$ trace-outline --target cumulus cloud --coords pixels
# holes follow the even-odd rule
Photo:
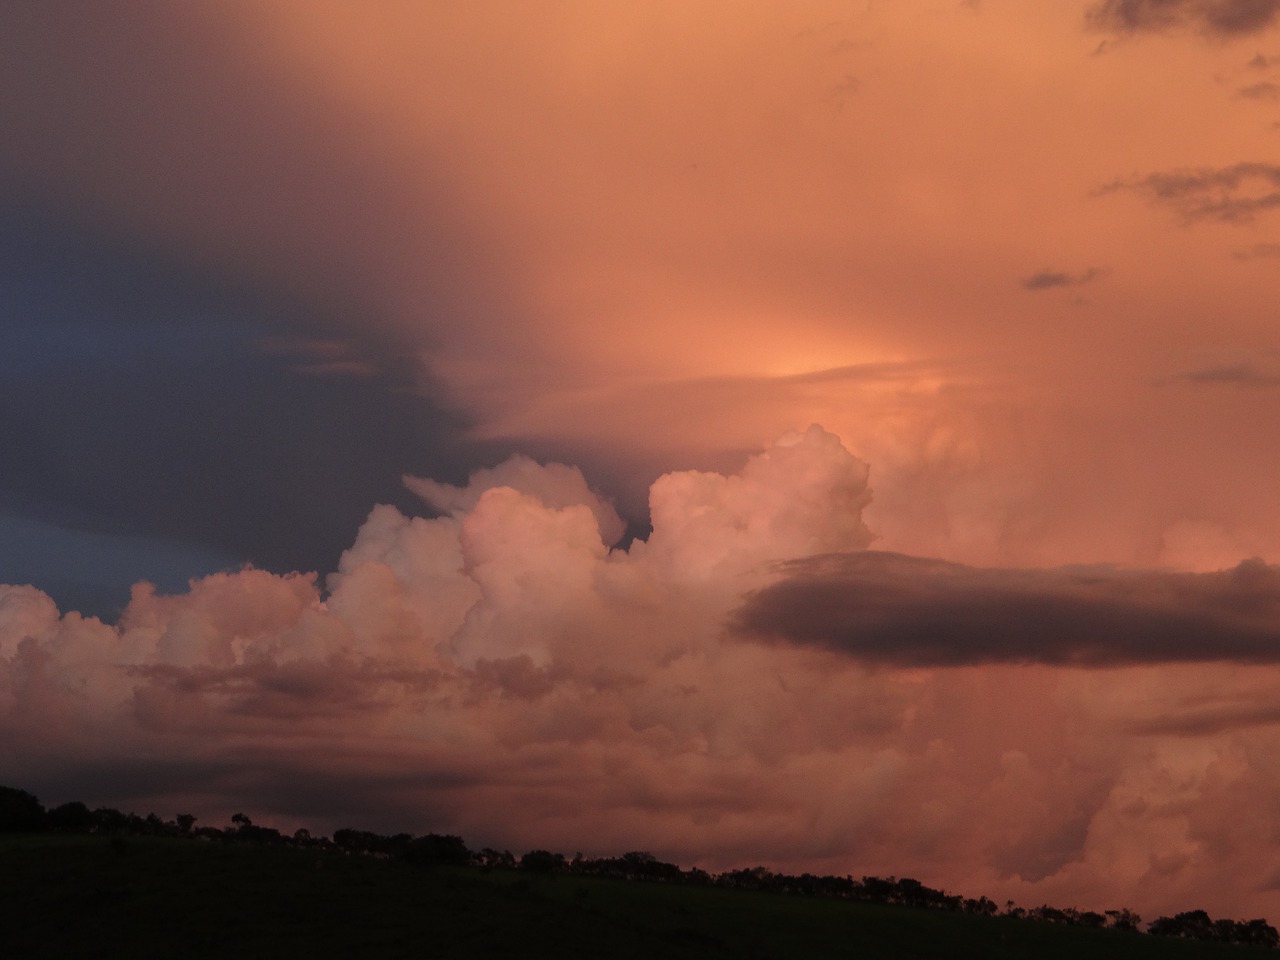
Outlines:
[[[984,569],[887,553],[867,552],[788,561],[783,579],[753,594],[735,614],[735,630],[740,634],[824,647],[869,662],[915,667],[1004,662],[1101,667],[1143,663],[1234,660],[1258,663],[1280,663],[1280,570],[1253,559],[1225,572],[1187,573],[1089,568],[1037,570]]]
[[[1217,38],[1233,38],[1261,32],[1272,27],[1280,13],[1280,0],[1102,0],[1086,10],[1086,20],[1094,28],[1121,33],[1158,32],[1182,28],[1189,28]]]
[[[375,508],[328,578],[245,569],[203,577],[172,596],[140,583],[117,624],[61,612],[34,586],[0,586],[0,779],[34,789],[47,803],[74,799],[166,813],[180,809],[214,822],[238,809],[283,826],[458,832],[476,845],[612,852],[634,848],[713,869],[762,862],[778,869],[911,874],[953,889],[1015,899],[1157,909],[1255,910],[1278,864],[1255,844],[1205,846],[1214,829],[1248,842],[1221,799],[1233,790],[1252,803],[1273,786],[1277,728],[1264,708],[1280,684],[1264,664],[1245,677],[1223,657],[1270,658],[1265,625],[1280,603],[1277,571],[1256,562],[1207,577],[1109,571],[985,571],[863,550],[873,539],[861,516],[870,498],[868,468],[833,435],[817,427],[787,435],[730,472],[669,472],[651,487],[652,536],[611,550],[600,520],[603,504],[576,469],[518,458],[475,475],[466,487],[411,481],[440,516],[409,516],[388,504]],[[766,621],[781,643],[749,642],[739,634]],[[1232,870],[1231,903],[1200,895]],[[1114,665],[1107,672],[1050,668],[1058,662]],[[1114,649],[1086,632],[1129,631]],[[876,653],[874,665],[848,653],[852,641]],[[1199,657],[1193,674],[1161,660]],[[1175,858],[1153,872],[1148,858],[1155,849]],[[1210,704],[1195,698],[1211,688],[1229,692]],[[1211,631],[1198,646],[1191,629]]]
[[[610,502],[589,488],[579,468],[557,463],[540,464],[523,455],[515,454],[498,466],[472,472],[465,487],[452,486],[429,479],[407,476],[403,478],[405,485],[435,509],[445,513],[460,514],[472,509],[486,491],[499,487],[507,487],[535,498],[544,506],[558,509],[576,505],[587,506],[596,518],[601,538],[608,544],[616,543],[623,533],[624,524]]]
[[[1118,191],[1131,191],[1145,196],[1152,201],[1172,208],[1187,222],[1210,220],[1240,224],[1252,222],[1258,214],[1280,206],[1280,166],[1255,162],[1242,162],[1227,167],[1191,169],[1152,173],[1139,177],[1114,181],[1097,189],[1094,195],[1102,195]]]

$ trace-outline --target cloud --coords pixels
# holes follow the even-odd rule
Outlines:
[[[1128,727],[1133,733],[1148,736],[1160,736],[1199,737],[1220,735],[1224,733],[1252,728],[1280,725],[1280,707],[1274,703],[1246,702],[1193,706],[1168,712],[1158,717],[1133,721]]]
[[[1280,258],[1280,243],[1259,243],[1241,250],[1234,251],[1232,255],[1236,260],[1247,260],[1263,258]]]
[[[1120,33],[1158,32],[1183,28],[1193,29],[1206,35],[1224,39],[1240,37],[1268,30],[1280,15],[1280,0],[1102,0],[1086,10],[1086,22],[1094,28]]]
[[[1253,363],[1244,362],[1218,366],[1201,368],[1176,375],[1172,380],[1201,385],[1219,385],[1249,387],[1271,387],[1280,386],[1280,372],[1265,369]]]
[[[1031,901],[1162,910],[1193,905],[1224,912],[1276,870],[1244,833],[1235,803],[1258,804],[1273,787],[1274,727],[1260,712],[1280,685],[1267,666],[1242,667],[1212,656],[1271,658],[1265,626],[1280,604],[1276,570],[1256,562],[1204,577],[1110,570],[987,571],[862,550],[872,539],[861,517],[869,499],[869,469],[832,434],[817,427],[788,434],[731,471],[671,471],[652,484],[652,535],[621,550],[606,547],[594,508],[602,506],[578,470],[519,457],[474,475],[469,485],[413,482],[442,515],[413,517],[386,503],[373,509],[329,578],[245,568],[201,578],[173,595],[140,583],[116,625],[60,611],[34,586],[0,588],[0,782],[21,783],[51,804],[70,799],[168,814],[181,809],[215,824],[237,809],[277,826],[456,832],[475,845],[610,853],[637,848],[711,870],[757,862],[792,871],[906,873],[960,891]],[[1188,870],[1149,875],[1151,850],[1186,858]],[[1197,836],[1219,831],[1233,843],[1197,862]],[[747,642],[741,628],[767,626],[790,642]],[[1057,670],[1046,663],[1108,664],[1110,671]],[[1172,803],[1190,819],[1178,829],[1160,811]],[[1160,659],[1204,657],[1191,668]]]
[[[1241,88],[1237,91],[1238,95],[1247,99],[1266,100],[1273,100],[1280,99],[1280,84],[1269,81],[1264,81]]]
[[[784,578],[752,595],[733,617],[733,629],[738,635],[820,646],[867,662],[911,666],[948,666],[1000,662],[1102,667],[1138,664],[1227,660],[1255,663],[1280,663],[1280,569],[1253,560],[1228,571],[1201,574],[1090,568],[1042,570],[984,569],[888,553],[866,552],[792,561],[783,566]]]
[[[543,506],[558,509],[579,505],[588,507],[596,519],[600,535],[606,544],[616,543],[622,535],[624,524],[611,504],[599,494],[589,488],[579,468],[557,463],[541,464],[523,455],[515,454],[496,467],[480,469],[472,472],[465,487],[449,485],[428,479],[409,476],[403,478],[406,487],[419,496],[435,509],[445,513],[461,514],[473,509],[486,491],[500,487],[508,487],[518,492],[535,497]]]
[[[1255,162],[1243,162],[1225,167],[1213,168],[1209,167],[1153,173],[1125,180],[1117,180],[1096,189],[1093,195],[1103,195],[1119,191],[1130,191],[1144,195],[1154,202],[1168,206],[1180,214],[1186,222],[1209,220],[1240,224],[1252,222],[1257,215],[1280,206],[1280,166]],[[1258,188],[1252,195],[1241,195],[1248,185]]]
[[[1021,284],[1025,289],[1033,291],[1062,287],[1077,286],[1086,284],[1097,278],[1102,273],[1100,269],[1091,267],[1079,274],[1072,274],[1056,271],[1046,268],[1022,280]]]

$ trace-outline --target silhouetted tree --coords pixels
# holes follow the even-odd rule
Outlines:
[[[417,863],[436,863],[458,865],[471,864],[473,857],[460,836],[428,834],[412,840],[407,844],[404,855],[407,861]]]
[[[49,811],[44,818],[48,829],[59,832],[74,833],[89,833],[94,825],[94,816],[84,803],[76,800],[63,804]]]
[[[1141,923],[1141,916],[1125,907],[1117,910],[1109,910],[1105,911],[1112,929],[1131,931],[1138,931]]]
[[[566,865],[565,858],[561,854],[539,849],[529,851],[522,856],[519,863],[519,869],[532,873],[548,875],[564,871]]]
[[[93,811],[93,823],[92,828],[93,832],[107,834],[118,834],[127,832],[129,825],[129,816],[113,808],[98,808]]]
[[[499,851],[492,848],[483,848],[476,856],[476,861],[483,870],[499,869],[514,870],[518,866],[514,856],[510,851]]]
[[[1275,948],[1280,947],[1280,931],[1261,918],[1237,924],[1235,942],[1247,945]]]
[[[1179,913],[1172,917],[1160,917],[1151,923],[1148,932],[1154,935],[1206,940],[1219,939],[1219,932],[1209,915],[1202,909]]]
[[[989,916],[993,916],[997,913],[999,908],[996,903],[985,896],[982,896],[976,899],[966,899],[963,904],[963,908],[966,913]]]
[[[0,787],[0,832],[37,832],[43,830],[45,823],[45,809],[34,795],[26,791],[9,787]]]

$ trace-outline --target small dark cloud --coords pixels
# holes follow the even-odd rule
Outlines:
[[[782,564],[783,579],[750,595],[729,621],[730,632],[740,637],[826,648],[866,662],[905,667],[939,667],[1004,662],[1097,668],[1156,663],[1226,661],[1280,664],[1280,569],[1254,559],[1215,574],[1089,567],[1046,569],[986,569],[890,553],[867,551],[807,558]]]
[[[826,100],[835,105],[838,110],[843,110],[846,101],[857,94],[860,89],[861,83],[858,77],[850,73],[846,73],[835,83],[828,88],[826,94]]]
[[[1280,243],[1259,243],[1250,247],[1233,252],[1232,256],[1239,261],[1262,258],[1280,258]]]
[[[1261,53],[1259,53],[1247,62],[1246,67],[1252,69],[1266,69],[1272,65],[1275,61]]]
[[[1046,268],[1022,280],[1021,284],[1024,289],[1033,291],[1064,287],[1079,286],[1090,282],[1102,274],[1102,270],[1092,267],[1079,274],[1073,274],[1056,271]]]
[[[1280,386],[1280,372],[1264,369],[1252,363],[1238,363],[1197,369],[1179,374],[1169,379],[1175,382],[1209,385],[1220,385],[1250,387],[1273,387]]]
[[[1261,32],[1271,27],[1280,15],[1280,0],[1100,0],[1085,11],[1086,23],[1093,28],[1115,33],[1128,34],[1188,29],[1219,39],[1231,39]]]
[[[1246,99],[1267,100],[1273,100],[1280,99],[1280,85],[1269,81],[1264,81],[1241,88],[1237,91],[1238,95]]]
[[[1124,191],[1145,195],[1153,202],[1170,207],[1179,213],[1187,223],[1208,220],[1231,223],[1249,223],[1260,213],[1280,207],[1280,165],[1251,162],[1242,162],[1227,167],[1180,170],[1151,173],[1134,178],[1117,180],[1096,189],[1092,194],[1098,196]]]

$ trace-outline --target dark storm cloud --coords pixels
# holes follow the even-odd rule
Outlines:
[[[1231,38],[1260,32],[1271,27],[1280,13],[1280,0],[1102,0],[1086,10],[1086,21],[1094,28],[1121,33],[1157,32],[1180,28],[1190,28],[1214,37]]]
[[[1096,189],[1093,195],[1098,196],[1121,191],[1134,192],[1145,196],[1152,201],[1172,208],[1187,222],[1210,220],[1232,223],[1249,223],[1260,213],[1280,207],[1280,165],[1252,162],[1242,162],[1227,167],[1180,170],[1153,173],[1134,178],[1117,180]]]
[[[465,214],[426,151],[416,158],[408,187],[400,158],[355,116],[282,68],[267,37],[255,37],[216,4],[46,2],[0,4],[0,188],[9,199],[0,210],[0,445],[0,514],[86,537],[101,555],[101,536],[122,538],[114,563],[101,564],[96,583],[31,568],[12,542],[0,541],[0,581],[47,582],[63,605],[111,616],[133,580],[157,573],[131,563],[130,538],[163,539],[190,562],[186,577],[209,573],[210,557],[276,568],[329,570],[373,502],[412,503],[397,481],[404,471],[462,481],[465,465],[506,455],[495,445],[491,455],[462,440],[467,424],[440,403],[419,362],[438,330],[456,328],[504,293],[491,248],[477,249]],[[395,288],[414,310],[392,315],[387,290]],[[471,265],[486,265],[484,290],[473,290]]]
[[[823,647],[864,661],[899,666],[951,666],[1001,662],[1103,667],[1150,663],[1211,661],[1280,662],[1280,569],[1252,560],[1226,571],[1202,574],[1096,568],[1065,568],[1045,570],[983,569],[889,553],[868,552],[807,558],[782,564],[783,579],[751,595],[730,619],[731,631],[740,636]]]
[[[1047,268],[1021,280],[1023,288],[1031,291],[1083,285],[1097,278],[1101,272],[1098,268],[1090,268],[1079,274],[1072,274],[1056,271]]]
[[[41,582],[65,605],[108,617],[126,600],[131,582],[145,577],[176,588],[188,578],[248,560],[271,569],[330,570],[374,502],[415,504],[398,482],[406,470],[458,481],[482,450],[462,440],[465,423],[433,402],[411,357],[375,331],[347,329],[318,306],[276,290],[243,285],[105,230],[54,217],[45,209],[9,206],[0,211],[0,445],[0,517],[55,533],[45,549],[34,548],[29,537],[0,537],[0,582]],[[170,545],[140,564],[139,538]],[[69,558],[61,576],[50,569],[55,547]],[[84,571],[78,556],[115,559]]]

